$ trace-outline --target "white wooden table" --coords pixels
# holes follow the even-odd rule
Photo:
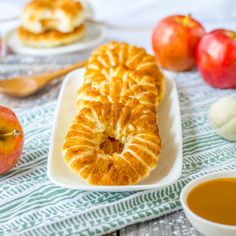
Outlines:
[[[201,234],[194,228],[192,226],[186,218],[182,210],[174,213],[145,222],[138,224],[132,225],[122,229],[119,231],[114,233],[114,235],[127,236],[173,236],[200,236]]]

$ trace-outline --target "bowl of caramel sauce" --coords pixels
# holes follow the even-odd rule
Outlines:
[[[193,180],[187,184],[184,188],[181,193],[180,199],[182,206],[187,218],[194,227],[199,231],[205,235],[210,236],[236,236],[236,170],[231,171],[223,171],[211,174],[205,175]]]

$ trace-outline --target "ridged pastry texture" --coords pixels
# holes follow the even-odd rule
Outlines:
[[[135,72],[131,70],[127,70],[122,67],[118,67],[102,68],[99,70],[91,70],[88,64],[87,70],[84,77],[84,83],[80,89],[78,93],[77,99],[77,103],[78,107],[86,101],[94,100],[103,103],[115,102],[125,104],[129,99],[133,98],[138,99],[140,103],[145,104],[158,104],[158,88],[155,84],[156,81],[154,77],[146,75],[140,75]]]
[[[161,144],[157,122],[157,110],[156,108],[163,96],[164,86],[164,78],[155,63],[155,59],[146,53],[144,49],[139,48],[123,43],[113,42],[102,46],[93,52],[89,60],[84,77],[84,83],[78,92],[77,101],[77,114],[65,137],[63,149],[64,162],[76,173],[91,184],[98,185],[128,185],[137,183],[149,175],[156,166],[160,156]],[[138,55],[142,55],[142,60]]]
[[[156,63],[155,57],[147,53],[144,48],[133,46],[126,43],[113,42],[103,45],[98,48],[94,51],[89,59],[89,61],[86,74],[90,74],[90,70],[94,70],[98,72],[102,69],[105,68],[118,67],[116,66],[122,67],[127,70],[130,70],[142,76],[146,75],[151,76],[154,81],[154,83],[158,90],[158,98],[160,102],[162,100],[165,91],[164,78],[158,67]]]

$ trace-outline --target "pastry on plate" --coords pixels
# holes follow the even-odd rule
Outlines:
[[[99,72],[104,68],[118,67],[123,67],[124,69],[132,71],[141,76],[148,76],[155,80],[154,84],[158,89],[158,100],[161,101],[164,95],[165,89],[164,78],[156,63],[155,57],[147,53],[144,48],[133,46],[126,43],[110,42],[111,43],[101,46],[94,51],[89,59],[88,67],[86,74],[90,74],[90,70]]]
[[[161,146],[161,141],[159,133],[157,117],[157,107],[163,96],[164,86],[164,78],[150,55],[146,53],[144,49],[139,48],[123,43],[113,42],[100,47],[96,50],[89,59],[84,78],[84,83],[78,92],[77,103],[77,114],[66,135],[63,150],[64,161],[74,173],[78,174],[90,184],[99,185],[127,185],[134,184],[139,182],[149,175],[152,170],[156,167],[160,156]],[[115,44],[115,52],[111,50]]]
[[[48,30],[42,33],[38,34],[31,33],[31,32],[27,30],[23,27],[22,26],[17,29],[18,36],[23,44],[32,47],[41,48],[45,48],[54,47],[62,45],[67,45],[78,41],[84,37],[85,33],[85,28],[84,23],[76,28],[71,32],[65,33],[55,30]]]
[[[141,104],[159,104],[159,88],[156,84],[158,80],[155,79],[155,77],[147,75],[141,75],[132,70],[128,70],[121,66],[117,67],[104,68],[100,68],[100,70],[91,69],[90,64],[88,64],[86,72],[84,76],[84,83],[81,87],[78,93],[77,99],[77,103],[78,107],[85,102],[90,98],[90,100],[94,99],[94,96],[96,96],[96,101],[99,101],[103,103],[114,102],[125,104],[130,98],[134,98],[138,99]]]
[[[85,32],[85,26],[84,22],[86,17],[84,5],[78,1],[70,0],[33,0],[27,4],[23,10],[22,15],[22,23],[17,32],[19,38],[23,44],[28,46],[35,47],[53,47],[61,45],[70,44],[80,40],[84,36]]]
[[[91,103],[88,107],[81,108],[66,136],[63,148],[64,156],[64,160],[71,169],[85,179],[91,184],[100,185],[128,185],[137,183],[149,175],[151,171],[156,167],[160,155],[161,143],[156,118],[156,110],[154,106],[150,107],[141,104],[135,99],[126,104],[116,103],[109,103],[105,104],[98,102]],[[123,148],[119,148],[112,153],[106,151],[105,145],[106,139],[113,139]]]

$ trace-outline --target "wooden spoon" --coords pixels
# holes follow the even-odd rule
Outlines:
[[[65,68],[60,69],[56,71],[40,75],[29,77],[31,76],[21,76],[13,78],[8,79],[0,80],[0,92],[6,94],[10,96],[19,97],[25,97],[31,95],[35,93],[41,89],[47,84],[51,81],[61,76],[66,74],[71,71],[75,69],[80,68],[85,66],[87,61],[85,60],[84,60],[69,66]]]

